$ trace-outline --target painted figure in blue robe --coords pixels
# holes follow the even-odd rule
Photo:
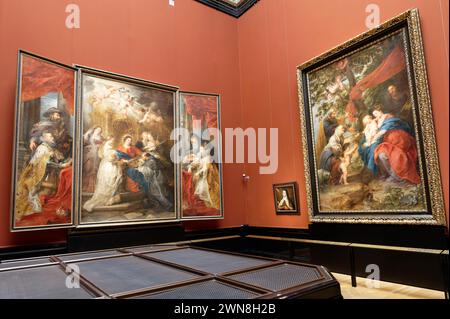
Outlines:
[[[359,144],[359,154],[362,160],[370,171],[376,175],[380,174],[379,173],[379,168],[376,161],[376,151],[378,147],[383,141],[385,136],[389,131],[400,130],[405,132],[414,138],[414,133],[410,125],[405,121],[399,118],[395,117],[391,114],[386,114],[381,111],[382,110],[378,108],[373,111],[373,115],[377,122],[378,127],[378,131],[374,139],[368,143],[366,136],[362,138]],[[387,161],[383,157],[381,160]]]

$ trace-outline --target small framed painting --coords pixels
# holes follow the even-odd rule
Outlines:
[[[274,184],[273,187],[274,198],[275,210],[277,215],[300,215],[298,207],[297,192],[297,182],[289,182],[291,183],[278,184]]]

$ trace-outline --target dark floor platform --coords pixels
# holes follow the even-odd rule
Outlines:
[[[138,299],[266,299],[289,298],[342,298],[338,282],[324,267],[240,254],[186,246],[168,245],[149,245],[116,249],[16,260],[0,263],[0,299],[35,299],[40,298],[63,299],[103,298]],[[79,281],[79,288],[73,288],[73,276]]]

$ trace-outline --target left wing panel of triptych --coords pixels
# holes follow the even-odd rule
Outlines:
[[[73,187],[75,160],[75,146],[76,122],[75,118],[77,77],[76,69],[23,51],[19,51],[14,143],[12,179],[11,224],[12,231],[18,231],[38,229],[72,227],[74,222],[73,213]]]

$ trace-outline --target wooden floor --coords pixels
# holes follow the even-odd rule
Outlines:
[[[434,290],[426,289],[387,282],[378,281],[379,287],[375,288],[368,287],[366,283],[366,278],[357,277],[357,288],[351,286],[351,279],[349,275],[334,273],[333,274],[339,282],[341,286],[341,292],[345,300],[346,299],[444,299],[444,292]]]

